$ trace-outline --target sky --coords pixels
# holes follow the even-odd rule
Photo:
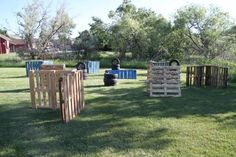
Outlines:
[[[62,4],[64,3],[70,16],[73,20],[76,25],[75,29],[73,30],[72,37],[78,36],[79,32],[89,28],[88,24],[92,22],[91,17],[93,16],[101,18],[104,22],[108,23],[110,22],[108,16],[107,16],[110,10],[114,10],[121,4],[123,0],[52,0],[52,3],[50,11],[51,13]],[[162,14],[167,19],[171,20],[173,16],[177,9],[185,5],[190,4],[199,4],[208,7],[209,5],[213,5],[218,7],[222,10],[229,13],[232,18],[236,19],[236,10],[235,8],[236,4],[236,0],[132,0],[132,2],[136,7],[141,8],[145,8],[150,9],[154,11],[158,14]],[[0,17],[0,28],[5,27],[15,32],[18,30],[16,15],[16,13],[20,11],[26,5],[32,1],[30,0],[1,0],[0,7],[1,16]],[[42,0],[48,4],[49,0]]]

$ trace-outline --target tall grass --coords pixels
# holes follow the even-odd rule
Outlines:
[[[24,61],[15,53],[12,53],[8,54],[1,54],[0,57],[0,67],[24,67],[25,65]]]

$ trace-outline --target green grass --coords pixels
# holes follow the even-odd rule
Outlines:
[[[51,156],[96,156],[100,157],[125,156],[184,156],[188,157],[193,156],[222,157],[235,156],[236,152],[236,87],[233,83],[226,89],[200,88],[186,88],[183,81],[182,90],[182,96],[178,98],[150,98],[145,91],[145,87],[144,82],[146,78],[146,71],[142,70],[138,70],[138,80],[120,80],[118,85],[114,87],[104,87],[102,80],[103,69],[99,75],[89,75],[89,79],[85,81],[85,90],[86,108],[73,120],[67,124],[60,124],[59,111],[41,109],[35,110],[31,108],[28,80],[25,76],[25,68],[0,68],[0,156]]]

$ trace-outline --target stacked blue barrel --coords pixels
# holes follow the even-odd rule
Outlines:
[[[111,63],[112,64],[112,68],[111,69],[113,70],[107,70],[108,73],[112,74],[116,74],[118,79],[136,79],[137,73],[136,75],[136,70],[134,69],[120,69],[120,60],[118,58],[114,58]]]
[[[86,80],[89,73],[90,74],[95,74],[99,73],[100,66],[100,62],[98,61],[83,61],[85,62],[80,62],[76,65],[76,69],[79,70],[83,70],[83,76],[84,80]]]
[[[100,62],[98,61],[87,61],[85,62],[87,69],[87,73],[91,74],[95,74],[99,73],[100,66]]]
[[[136,70],[132,69],[120,69],[120,60],[118,58],[114,58],[113,60],[112,58],[111,65],[111,70],[106,70],[104,76],[104,84],[105,86],[114,85],[117,83],[117,79],[136,79],[137,75]]]
[[[41,69],[41,65],[44,65],[42,64],[47,65],[53,65],[53,61],[49,60],[29,60],[31,61],[27,61],[25,62],[26,72],[26,76],[28,77],[30,69],[31,70],[40,70]]]

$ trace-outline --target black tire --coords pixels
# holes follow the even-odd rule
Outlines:
[[[118,77],[114,74],[109,74],[105,73],[104,75],[104,79],[103,79],[105,87],[106,86],[112,86],[116,85],[117,81],[116,77]]]
[[[174,64],[175,62],[178,67],[180,64],[178,60],[176,59],[171,59],[169,62],[169,66],[172,66],[173,62]]]
[[[114,58],[114,60],[113,58],[111,62],[112,66],[115,65],[113,66],[120,65],[120,60],[118,58]]]
[[[86,66],[86,64],[84,62],[80,62],[76,65],[76,69],[79,70],[83,70],[87,69]]]
[[[86,69],[84,69],[83,72],[83,80],[87,80],[88,74]]]
[[[104,74],[104,78],[107,79],[116,79],[116,75],[114,74]]]
[[[110,69],[115,70],[120,70],[120,64],[116,64],[118,65],[112,65],[112,68]]]

